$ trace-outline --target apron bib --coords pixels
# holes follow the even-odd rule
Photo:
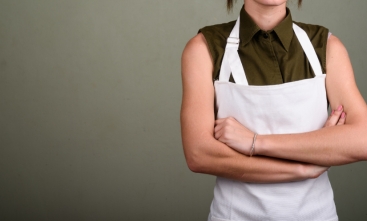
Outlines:
[[[315,74],[314,78],[276,85],[264,86],[249,86],[246,77],[243,67],[237,52],[239,44],[239,18],[228,39],[218,81],[214,83],[215,88],[217,111],[217,118],[233,117],[250,130],[259,134],[276,134],[308,132],[322,128],[328,117],[327,106],[327,98],[325,86],[325,76],[322,72],[321,66],[314,49],[306,33],[298,25],[293,24],[293,30],[305,53]],[[333,196],[333,192],[326,172],[317,178],[303,181],[284,183],[266,184],[246,183],[225,178],[217,177],[214,195],[210,210],[209,221],[317,221],[338,221]],[[236,84],[229,82],[231,72]]]

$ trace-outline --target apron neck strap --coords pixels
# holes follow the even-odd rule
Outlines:
[[[323,75],[322,74],[322,70],[320,62],[318,58],[315,50],[307,34],[304,30],[294,23],[293,24],[293,29],[296,36],[303,49],[315,74],[315,76]]]
[[[240,23],[240,17],[238,17],[234,27],[231,32],[227,40],[225,51],[223,58],[219,77],[219,81],[223,81],[228,82],[230,77],[231,73],[236,83],[243,85],[248,85],[248,83],[244,69],[241,61],[238,54],[238,50],[240,41],[239,37]],[[300,44],[303,49],[305,54],[308,59],[311,66],[316,76],[322,75],[322,70],[321,65],[313,46],[306,32],[301,28],[297,25],[293,23],[293,29],[296,36]]]

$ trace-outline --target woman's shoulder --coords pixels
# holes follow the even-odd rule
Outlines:
[[[235,24],[235,21],[231,21],[231,22],[213,25],[203,27],[203,28],[199,29],[199,33],[202,33],[207,43],[211,53],[214,57],[219,51],[224,50],[226,43],[226,41],[230,34]]]
[[[231,22],[213,25],[203,27],[203,28],[199,29],[199,33],[200,35],[201,33],[204,38],[213,62],[213,80],[216,76],[216,72],[217,73],[220,67],[221,60],[223,56],[227,40],[234,26],[236,21],[231,21]]]
[[[235,21],[231,21],[231,22],[219,24],[212,25],[203,27],[204,28],[199,29],[199,33],[203,33],[203,34],[207,39],[208,40],[213,39],[222,40],[226,40],[228,37],[235,24]]]

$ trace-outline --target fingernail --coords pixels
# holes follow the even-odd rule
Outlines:
[[[342,105],[340,105],[337,110],[340,111],[342,110]]]
[[[344,112],[341,114],[341,118],[344,119],[345,117],[345,112]]]
[[[331,114],[334,114],[335,110],[333,110]]]

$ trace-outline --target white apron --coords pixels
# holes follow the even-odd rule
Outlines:
[[[314,78],[276,85],[264,86],[249,86],[237,51],[239,44],[239,18],[228,39],[219,78],[215,83],[216,102],[218,111],[217,118],[233,117],[250,130],[259,134],[276,134],[308,132],[322,128],[328,117],[327,108],[327,99],[325,85],[325,76],[322,72],[321,66],[314,49],[306,33],[298,25],[293,24],[293,29],[308,59],[315,74]],[[326,172],[316,179],[312,179],[296,182],[269,184],[263,184],[245,183],[221,177],[217,177],[213,200],[210,208],[209,221],[338,221],[333,196],[333,192]],[[229,82],[231,72],[236,84]]]

